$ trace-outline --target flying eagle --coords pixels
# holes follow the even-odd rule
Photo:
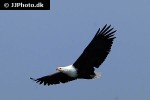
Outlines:
[[[111,49],[111,47],[113,43],[113,41],[116,37],[115,38],[114,34],[116,31],[117,30],[112,30],[115,28],[111,28],[111,25],[107,26],[107,23],[100,31],[100,27],[92,40],[89,44],[84,50],[83,52],[77,60],[71,65],[64,67],[59,67],[55,70],[59,70],[57,71],[59,72],[49,75],[39,78],[35,79],[33,78],[29,78],[35,81],[40,84],[44,83],[44,85],[52,85],[62,83],[64,83],[78,79],[94,79],[99,77],[101,75],[96,72],[95,73],[95,68],[97,68],[102,64],[109,53]]]

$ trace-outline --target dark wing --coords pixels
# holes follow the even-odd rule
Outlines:
[[[85,49],[78,59],[77,59],[73,65],[77,68],[79,69],[86,68],[96,67],[97,68],[101,65],[109,53],[115,37],[114,36],[114,32],[115,34],[116,30],[113,31],[113,28],[109,28],[111,27],[111,25],[107,26],[107,23],[100,31],[100,27],[93,39]]]
[[[29,78],[31,79],[35,81],[37,81],[35,82],[41,84],[44,83],[44,85],[52,85],[61,83],[65,83],[76,79],[76,78],[69,77],[69,76],[60,72],[58,72],[51,75],[48,75],[37,79]]]

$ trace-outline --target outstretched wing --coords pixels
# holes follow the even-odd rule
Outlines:
[[[37,79],[31,78],[29,78],[35,81],[37,81],[35,82],[41,84],[44,83],[44,85],[52,85],[61,83],[65,83],[76,79],[76,78],[69,77],[69,76],[60,72],[58,72],[51,75],[48,75]]]
[[[107,26],[107,23],[102,29],[101,31],[99,27],[99,29],[93,39],[85,49],[78,59],[77,59],[73,65],[78,69],[95,67],[98,68],[103,62],[109,53],[115,37],[114,38],[114,33],[117,31],[112,29],[114,28],[110,28],[111,26],[112,25]]]

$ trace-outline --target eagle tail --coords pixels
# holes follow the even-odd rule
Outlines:
[[[95,76],[91,79],[96,79],[101,77],[101,73],[100,72],[96,72],[95,70],[94,74],[95,72]]]

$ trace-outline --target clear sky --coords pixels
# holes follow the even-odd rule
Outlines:
[[[51,11],[0,11],[0,100],[150,100],[150,60],[150,11],[150,0],[78,0],[51,0]],[[56,68],[59,66],[65,66],[73,63],[79,56],[91,40],[99,27],[102,27],[106,24],[110,24],[117,30],[116,37],[111,51],[106,60],[97,71],[101,72],[102,76],[101,78],[94,80],[78,80],[65,84],[50,86],[39,85],[28,78],[32,77],[36,78],[56,72]]]

